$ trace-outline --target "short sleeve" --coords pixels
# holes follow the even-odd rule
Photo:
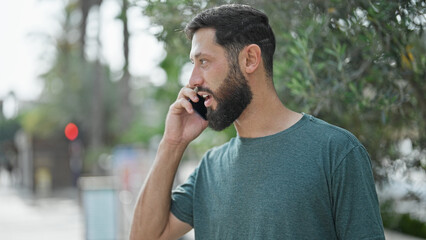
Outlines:
[[[193,203],[194,189],[196,177],[198,172],[198,167],[188,178],[185,183],[179,186],[174,190],[172,191],[171,202],[171,211],[175,217],[176,216],[180,220],[189,224],[193,227],[194,226],[193,221]]]
[[[382,221],[380,214],[379,206],[370,160],[368,154],[363,146],[359,146],[353,148],[345,157],[334,172],[332,180],[333,208],[333,213],[336,231],[339,239],[385,239]]]

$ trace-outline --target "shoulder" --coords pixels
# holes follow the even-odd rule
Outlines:
[[[365,148],[355,136],[354,134],[347,130],[317,118],[309,116],[310,119],[308,124],[306,124],[305,130],[309,137],[312,144],[313,148],[317,147],[317,150],[322,153],[325,158],[322,160],[330,161],[331,166],[331,170],[333,173],[340,164],[344,161],[347,161],[347,157],[351,155],[354,151],[360,151],[364,153],[363,155],[368,159],[368,154]],[[357,159],[350,161],[358,161]]]
[[[359,142],[357,138],[349,131],[345,129],[332,124],[325,121],[321,119],[311,116],[309,116],[312,129],[313,130],[321,131],[325,137],[333,137],[346,140],[349,141],[354,144],[359,144]]]
[[[349,131],[345,129],[329,123],[325,121],[318,118],[312,116],[308,116],[309,118],[309,124],[307,124],[306,128],[310,133],[311,137],[315,140],[324,143],[328,143],[334,146],[347,147],[345,148],[353,149],[351,148],[362,146],[358,139]]]

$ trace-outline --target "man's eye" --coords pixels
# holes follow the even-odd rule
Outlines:
[[[203,59],[200,59],[200,63],[203,65],[207,63],[207,60]]]

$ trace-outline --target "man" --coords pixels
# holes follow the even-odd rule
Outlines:
[[[177,239],[194,227],[196,239],[384,239],[383,230],[369,157],[365,149],[351,133],[308,115],[294,112],[286,108],[279,99],[274,88],[272,77],[272,60],[275,48],[275,38],[266,15],[246,5],[225,5],[199,13],[187,26],[185,31],[192,43],[190,58],[194,65],[189,84],[181,90],[176,101],[171,105],[166,121],[166,126],[153,167],[142,189],[135,211],[130,239]],[[186,182],[171,193],[172,183],[183,153],[190,142],[200,135],[207,126],[217,130],[221,130],[233,123],[238,135],[227,143],[207,152],[198,166]],[[198,94],[204,97],[207,110],[207,121],[196,114],[189,100],[196,102],[200,100],[194,89],[198,89]]]

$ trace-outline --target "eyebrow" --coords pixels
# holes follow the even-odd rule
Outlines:
[[[212,56],[206,53],[200,52],[199,52],[192,57],[191,56],[189,57],[190,61],[194,61],[192,60],[197,59],[201,57],[202,56],[212,57]]]

